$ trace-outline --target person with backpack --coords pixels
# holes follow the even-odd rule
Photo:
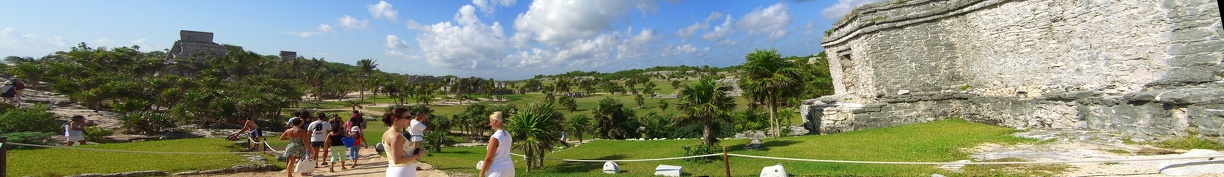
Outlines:
[[[366,128],[366,120],[364,120],[363,115],[358,110],[353,110],[352,113],[353,113],[349,120],[346,124],[345,129],[352,129],[352,127],[358,127],[363,133]],[[366,144],[366,139],[362,136],[358,136],[356,139],[358,144],[365,148],[368,148],[368,144]]]
[[[16,95],[15,87],[12,80],[8,80],[10,81],[5,81],[1,87],[0,85],[0,97],[4,98],[3,99],[3,102],[9,104],[13,104],[17,103],[13,100]]]
[[[26,85],[19,78],[15,77],[11,79],[13,81],[15,97],[16,97],[16,103],[20,105],[23,101],[22,96],[22,92],[26,87]]]
[[[320,112],[319,116],[315,117],[315,121],[308,126],[307,131],[311,132],[311,136],[310,141],[312,149],[312,157],[317,163],[321,149],[325,147],[328,136],[329,131],[332,129],[332,125],[326,121],[326,115]],[[316,164],[315,168],[321,167],[321,165],[327,165],[326,161],[321,164]],[[309,116],[309,112],[305,115]]]

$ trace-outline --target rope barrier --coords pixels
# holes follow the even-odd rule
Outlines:
[[[714,156],[719,156],[723,154],[705,154],[707,155],[702,155],[679,157],[664,158],[644,159],[636,159],[614,160],[594,160],[572,159],[564,159],[546,158],[543,160],[556,160],[568,162],[610,162],[608,161],[615,162],[634,162],[655,161],[672,160],[694,158],[698,158]],[[526,159],[525,155],[511,153],[511,155],[522,157]]]
[[[18,143],[14,143],[10,142],[10,144],[21,146],[33,147],[54,148],[80,150],[94,151],[109,152],[132,153],[157,154],[172,154],[195,155],[208,155],[231,154],[250,154],[269,153],[267,152],[172,152],[150,151],[119,150],[103,149],[83,148],[73,147],[53,146],[41,145]]]
[[[833,163],[870,164],[914,165],[945,165],[949,164],[966,165],[1006,165],[1029,164],[1055,164],[1078,163],[1096,163],[1119,162],[1150,161],[1200,159],[1211,160],[1215,158],[1224,158],[1224,155],[1206,156],[1191,156],[1193,157],[1182,156],[1155,158],[1127,159],[1091,160],[1069,161],[1046,161],[1024,162],[907,162],[885,161],[865,161],[843,160],[803,159],[797,158],[775,157],[735,154],[728,153],[727,156],[776,160]],[[81,150],[110,152],[133,153],[160,154],[212,155],[225,154],[248,154],[271,153],[279,152],[271,147],[266,141],[262,143],[273,152],[171,152],[149,151],[119,150],[53,146],[18,143],[8,142],[10,143],[0,143],[0,149],[9,144],[20,146]],[[641,159],[605,160],[567,159],[546,158],[543,160],[556,160],[568,162],[638,162],[655,161],[672,160],[718,156],[723,154],[708,154],[692,156],[663,158]],[[527,158],[521,154],[511,153],[511,155]]]
[[[950,164],[967,165],[1007,165],[1030,164],[1054,164],[1077,163],[1095,163],[1118,162],[1148,161],[1171,160],[1201,159],[1224,158],[1224,155],[1211,156],[1179,157],[1150,158],[1136,159],[1121,159],[1099,160],[1063,161],[1046,161],[1024,162],[904,162],[882,161],[864,161],[842,160],[807,159],[793,158],[760,156],[737,154],[729,153],[726,155],[731,156],[749,158],[811,162],[836,163],[865,164],[881,164],[904,165],[946,165]],[[703,155],[680,157],[645,159],[606,160],[559,159],[547,158],[544,160],[558,160],[568,162],[636,162],[653,161],[672,160],[694,158],[698,158],[723,155],[721,154],[709,154]],[[511,153],[511,155],[517,156],[525,158],[525,156],[520,154]]]
[[[1171,160],[1200,159],[1207,159],[1224,157],[1224,155],[1210,156],[1186,157],[1147,158],[1141,159],[1125,159],[1103,160],[1062,161],[1046,161],[1024,162],[900,162],[878,161],[861,161],[839,160],[802,159],[794,158],[772,157],[735,154],[727,154],[730,156],[765,159],[798,161],[811,162],[842,163],[865,164],[884,164],[907,165],[935,165],[958,164],[969,165],[1002,165],[1025,164],[1045,164],[1080,163],[1094,163],[1117,162],[1146,161]]]

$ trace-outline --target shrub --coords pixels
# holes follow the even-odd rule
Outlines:
[[[1198,137],[1194,135],[1175,139],[1171,139],[1155,143],[1154,145],[1158,147],[1174,149],[1203,149],[1224,150],[1224,146],[1220,142],[1216,142],[1211,140]]]
[[[709,146],[698,144],[700,145],[688,146],[683,146],[685,153],[683,156],[687,157],[688,156],[706,155],[709,154],[718,153],[722,152],[718,150],[713,146]],[[720,158],[712,155],[711,157],[695,158],[691,158],[685,159],[685,161],[705,163],[711,162]]]
[[[90,141],[91,142],[105,142],[105,137],[108,136],[115,134],[113,130],[99,127],[87,127],[85,132],[86,132],[85,136],[86,140]]]
[[[0,133],[27,132],[58,132],[62,128],[63,122],[56,119],[53,113],[47,112],[48,109],[44,106],[40,105],[35,105],[34,107],[13,109],[0,115]]]
[[[56,143],[51,137],[56,133],[44,132],[16,132],[14,133],[8,133],[0,135],[1,136],[9,138],[9,142],[21,143],[26,144],[52,145]],[[16,146],[17,148],[26,149],[32,148],[33,147],[20,146]]]

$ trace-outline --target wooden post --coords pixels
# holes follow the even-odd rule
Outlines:
[[[729,158],[728,158],[726,146],[723,146],[723,152],[725,165],[726,173],[727,177],[731,177],[731,175],[729,163]]]
[[[7,173],[7,151],[8,147],[4,146],[5,143],[8,143],[8,138],[6,137],[0,137],[0,177],[6,177]]]

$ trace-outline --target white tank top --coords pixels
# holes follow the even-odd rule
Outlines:
[[[65,129],[65,136],[72,137],[79,136],[83,136],[83,135],[82,131],[78,130],[74,130],[71,128],[74,128],[71,123],[68,124],[63,126]]]
[[[511,135],[504,130],[499,130],[494,133],[491,137],[491,139],[497,139],[499,143],[493,159],[492,163],[489,168],[490,171],[504,169],[514,169],[513,162],[510,155],[513,141]]]

